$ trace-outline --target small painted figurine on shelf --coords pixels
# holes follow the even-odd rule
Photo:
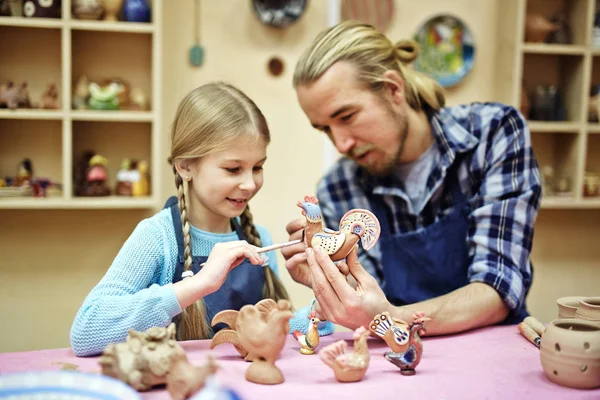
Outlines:
[[[87,183],[87,172],[89,168],[89,164],[91,159],[96,153],[92,150],[85,150],[76,164],[73,170],[73,177],[74,191],[76,196],[85,196],[84,192],[85,194]]]
[[[137,175],[137,171],[135,169],[135,161],[127,158],[122,160],[120,170],[117,172],[115,194],[122,196],[133,196],[133,182],[138,179]]]
[[[423,347],[420,335],[424,334],[424,322],[430,320],[424,313],[420,312],[413,315],[413,321],[410,325],[405,321],[392,317],[388,312],[384,312],[375,316],[369,326],[369,330],[376,335],[382,338],[386,343],[390,347],[391,351],[384,353],[384,357],[393,364],[399,367],[402,375],[415,375],[415,369],[419,363],[422,355]]]
[[[349,211],[341,218],[338,231],[334,231],[323,226],[322,214],[316,198],[311,196],[305,196],[304,201],[300,201],[296,204],[302,209],[302,213],[306,218],[306,226],[303,234],[304,242],[307,247],[319,247],[325,251],[330,257],[332,261],[338,261],[344,259],[350,252],[360,239],[364,250],[370,250],[378,240],[381,230],[379,222],[376,216],[368,210],[358,209],[353,209]]]
[[[149,185],[148,168],[148,162],[144,160],[137,161],[136,179],[132,183],[132,195],[135,197],[141,197],[148,196],[150,193]]]
[[[88,102],[90,93],[89,90],[89,80],[86,75],[82,75],[77,81],[74,85],[72,105],[73,109],[78,110],[89,109]]]
[[[285,344],[289,330],[289,321],[294,315],[291,309],[291,304],[286,300],[278,300],[276,309],[271,311],[265,319],[260,309],[253,305],[246,305],[241,308],[236,319],[236,331],[242,348],[248,351],[247,357],[253,361],[246,371],[245,377],[248,381],[261,384],[279,384],[284,382],[284,377],[282,372],[275,364]]]
[[[19,164],[17,168],[17,172],[15,182],[14,180],[13,186],[20,186],[27,183],[28,184],[32,182],[33,176],[33,168],[31,160],[28,158],[24,158]]]
[[[306,334],[302,334],[299,330],[294,331],[292,334],[300,346],[300,354],[310,355],[315,353],[315,349],[318,347],[320,340],[320,336],[318,330],[318,323],[321,321],[315,317],[315,313],[313,312],[309,314],[310,320]]]
[[[11,109],[24,108],[31,108],[31,103],[28,88],[28,84],[24,80],[20,85],[16,84],[12,81],[9,81],[3,84],[0,84],[0,108],[7,108]]]
[[[44,109],[59,109],[60,107],[58,96],[58,91],[56,83],[52,83],[47,86],[46,90],[42,93],[39,108]]]
[[[208,377],[216,373],[218,367],[213,358],[209,356],[206,364],[198,367],[194,366],[188,361],[185,351],[176,340],[175,333],[175,324],[171,323],[167,328],[159,327],[153,327],[143,332],[130,330],[126,342],[109,344],[98,361],[102,369],[102,374],[121,380],[139,391],[145,391],[159,385],[165,385],[172,399],[181,400],[188,398],[204,387],[205,382]]]
[[[79,19],[90,20],[97,20],[103,17],[104,11],[102,0],[72,0],[72,12],[75,18]]]
[[[98,83],[92,82],[89,85],[89,90],[90,96],[88,102],[88,104],[92,110],[119,110],[119,103],[118,96],[121,89],[120,85],[116,83],[111,83],[106,86],[100,86]]]
[[[109,160],[100,155],[96,154],[89,160],[89,168],[86,177],[86,182],[83,191],[83,196],[108,196],[112,193],[107,185],[108,175],[106,166]]]
[[[134,111],[143,111],[148,110],[148,101],[147,97],[144,92],[140,87],[133,87],[130,92],[129,97],[129,101],[127,109]]]
[[[362,380],[368,368],[370,360],[370,354],[368,349],[367,338],[371,333],[362,326],[355,330],[353,336],[354,344],[351,353],[348,349],[348,346],[345,340],[340,340],[325,347],[318,353],[320,359],[334,371],[335,378],[340,382],[356,382]]]

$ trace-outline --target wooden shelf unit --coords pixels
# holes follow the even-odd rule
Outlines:
[[[56,19],[44,18],[0,17],[0,52],[4,61],[0,65],[0,83],[10,80],[17,83],[27,81],[31,101],[37,103],[48,83],[57,83],[61,107],[57,110],[25,109],[0,109],[0,178],[14,175],[19,161],[27,157],[33,160],[34,176],[47,177],[62,184],[62,195],[43,198],[15,197],[0,197],[0,209],[79,209],[154,208],[160,206],[159,194],[161,165],[159,147],[161,130],[162,66],[162,14],[163,0],[151,0],[153,21],[147,23],[76,20],[71,12],[71,0],[62,0],[62,17]],[[73,166],[77,164],[82,151],[90,148],[109,159],[109,185],[114,193],[116,172],[123,158],[128,157],[148,160],[150,168],[150,197],[76,197],[73,183]],[[92,81],[115,78],[122,78],[133,86],[141,87],[148,99],[149,111],[101,111],[72,109],[72,87],[82,73]]]
[[[553,209],[600,208],[600,197],[585,197],[583,193],[584,176],[587,171],[600,173],[600,124],[588,123],[588,110],[590,89],[593,84],[600,84],[600,48],[594,48],[592,39],[594,18],[596,11],[596,0],[507,0],[498,3],[500,15],[506,15],[498,25],[499,45],[497,56],[497,97],[499,101],[521,108],[522,86],[530,93],[538,84],[553,84],[560,89],[567,119],[559,121],[547,121],[529,120],[528,126],[531,133],[533,146],[542,174],[544,167],[553,167],[555,180],[567,177],[570,183],[572,195],[543,195],[542,208]],[[550,19],[560,10],[566,10],[573,44],[525,43],[525,20],[528,12],[539,13]]]

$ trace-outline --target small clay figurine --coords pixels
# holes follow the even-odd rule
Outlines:
[[[20,186],[31,183],[33,176],[33,169],[31,159],[25,158],[18,165],[16,178],[13,183],[13,186],[19,187]]]
[[[74,86],[73,96],[73,109],[79,110],[88,109],[89,89],[89,81],[86,75],[82,75],[77,81]]]
[[[332,261],[338,261],[344,259],[350,252],[360,239],[364,249],[367,250],[371,249],[378,240],[381,230],[379,222],[376,216],[368,210],[358,209],[353,209],[349,211],[341,218],[338,231],[334,231],[323,226],[321,210],[315,197],[306,196],[302,202],[298,201],[297,205],[302,209],[302,213],[306,218],[306,227],[303,232],[304,242],[307,247],[319,247],[325,251],[330,257]]]
[[[266,321],[260,309],[253,305],[246,305],[241,308],[236,320],[236,329],[241,346],[249,352],[247,357],[253,361],[246,371],[245,377],[248,381],[261,384],[278,384],[283,383],[284,379],[283,373],[275,364],[285,344],[289,329],[289,321],[293,316],[290,303],[285,300],[279,300],[277,307],[268,314]]]
[[[210,348],[213,349],[219,345],[227,343],[232,344],[241,356],[247,361],[252,361],[247,350],[242,345],[239,338],[236,325],[238,316],[241,311],[233,310],[223,310],[214,316],[211,322],[211,326],[219,329],[217,333],[212,337]],[[255,308],[259,311],[263,321],[267,321],[270,314],[273,310],[277,310],[277,303],[271,299],[264,299],[256,303]]]
[[[115,194],[122,196],[132,196],[133,192],[132,188],[133,186],[134,176],[132,176],[133,168],[135,162],[127,158],[122,160],[120,169],[117,173],[116,179],[117,183],[115,189]]]
[[[300,346],[300,350],[301,354],[309,355],[314,354],[315,350],[319,344],[320,340],[318,329],[318,324],[320,321],[318,318],[314,317],[314,313],[309,314],[310,321],[308,327],[307,334],[302,334],[299,330],[293,331],[293,336],[298,342]]]
[[[58,91],[57,87],[55,83],[51,83],[42,94],[40,103],[39,108],[44,109],[57,109],[60,107],[58,99]]]
[[[121,380],[139,391],[148,390],[155,386],[166,384],[167,390],[173,399],[178,400],[186,399],[203,387],[207,378],[215,373],[218,368],[213,358],[209,357],[205,365],[196,367],[189,363],[184,350],[177,342],[175,338],[175,324],[171,323],[167,328],[159,327],[153,327],[143,332],[130,330],[126,342],[109,344],[98,361],[101,366],[102,374]]]
[[[560,29],[560,25],[552,22],[541,14],[533,13],[527,13],[525,24],[525,41],[528,42],[538,43],[545,42],[551,33]]]
[[[89,160],[89,168],[86,177],[86,182],[83,196],[106,196],[110,195],[110,190],[107,185],[108,175],[106,167],[108,160],[100,155],[96,154]]]
[[[29,95],[27,82],[23,82],[19,85],[18,85],[11,81],[7,82],[7,83],[0,85],[0,108],[7,108],[11,109],[24,108],[31,108],[31,104]]]
[[[414,375],[416,366],[419,364],[423,350],[422,341],[420,337],[424,332],[424,322],[430,320],[424,313],[420,312],[413,315],[413,321],[410,325],[405,321],[391,317],[388,311],[376,315],[370,324],[369,329],[371,332],[383,339],[392,351],[384,353],[384,357],[393,364],[400,368],[402,375]]]
[[[88,102],[88,104],[92,110],[119,110],[119,103],[118,96],[121,90],[121,86],[114,81],[106,86],[101,86],[93,81],[88,87],[90,95]]]
[[[352,352],[348,352],[348,346],[345,340],[340,340],[325,347],[318,353],[320,359],[334,371],[335,378],[340,382],[354,382],[362,380],[368,368],[370,360],[370,356],[367,343],[367,338],[371,333],[362,326],[354,331],[353,337],[354,343]]]
[[[144,92],[140,87],[132,87],[129,96],[129,104],[128,109],[136,111],[143,111],[148,109],[148,101],[147,97]]]
[[[136,197],[145,196],[149,195],[149,187],[148,168],[148,164],[146,160],[142,160],[137,163],[137,169],[135,172],[136,174],[132,184],[132,195]]]

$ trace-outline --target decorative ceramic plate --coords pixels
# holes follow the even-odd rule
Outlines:
[[[472,69],[475,56],[475,44],[471,31],[459,18],[449,15],[438,15],[426,21],[419,29],[414,38],[420,45],[420,54],[413,64],[416,70],[422,72],[436,80],[444,87],[453,86],[462,80]]]
[[[279,28],[285,28],[294,23],[302,16],[307,6],[307,0],[252,0],[253,9],[259,19],[263,24]]]
[[[72,371],[43,371],[41,372],[29,372],[4,374],[0,376],[0,399],[23,400],[45,400],[49,399],[56,400],[110,400],[141,399],[139,393],[124,383],[111,377]]]

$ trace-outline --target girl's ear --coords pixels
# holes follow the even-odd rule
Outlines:
[[[189,160],[177,160],[175,163],[175,167],[178,173],[184,181],[186,180],[190,180],[193,174],[193,163]]]

